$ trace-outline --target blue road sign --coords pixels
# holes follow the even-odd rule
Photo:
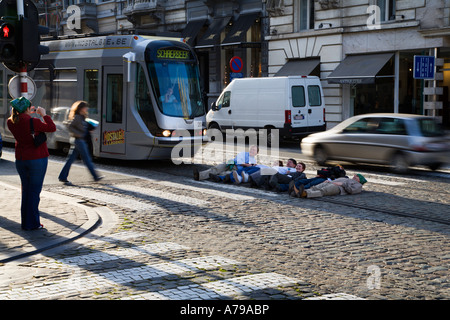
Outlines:
[[[433,56],[414,56],[414,78],[417,79],[434,79],[435,75],[435,57]]]

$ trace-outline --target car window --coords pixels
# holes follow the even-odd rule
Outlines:
[[[321,97],[320,87],[318,86],[308,86],[308,93],[309,105],[312,106],[322,106]]]
[[[306,104],[305,98],[305,94],[304,87],[302,86],[293,86],[291,90],[292,90],[292,101],[293,107],[304,107]]]
[[[420,130],[423,136],[428,137],[433,137],[444,136],[445,134],[443,129],[441,125],[437,123],[434,119],[418,119]]]
[[[382,118],[376,130],[375,129],[375,133],[383,134],[398,135],[406,135],[406,129],[405,124],[403,119],[391,118]]]
[[[369,133],[375,131],[378,126],[378,120],[373,118],[365,118],[357,121],[353,123],[346,127],[343,131],[345,133]]]

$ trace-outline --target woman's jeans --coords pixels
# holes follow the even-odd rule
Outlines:
[[[59,175],[59,181],[67,181],[67,177],[68,177],[71,166],[76,159],[80,156],[82,160],[92,175],[94,180],[98,180],[98,176],[96,172],[90,155],[88,146],[87,142],[83,139],[76,138],[74,143],[71,147],[67,161]]]
[[[22,229],[29,230],[40,228],[40,217],[38,208],[40,200],[40,194],[42,189],[43,183],[47,168],[48,162],[48,157],[34,160],[16,160],[16,168],[20,176],[22,189],[21,210],[21,225]]]

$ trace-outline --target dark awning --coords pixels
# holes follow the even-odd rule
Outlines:
[[[204,26],[206,19],[203,19],[199,20],[189,21],[182,33],[182,37],[186,39],[186,43],[187,43],[191,46],[193,46],[195,39],[197,36],[201,28]]]
[[[196,47],[194,48],[203,48],[212,47],[217,44],[219,44],[220,36],[222,30],[226,27],[229,22],[231,18],[232,17],[223,17],[221,18],[215,18],[204,35],[203,36],[198,42]]]
[[[287,62],[274,76],[309,76],[320,64],[320,59],[292,59]]]
[[[221,45],[232,45],[239,44],[245,41],[245,36],[248,30],[255,22],[255,20],[259,18],[260,14],[259,12],[257,13],[252,13],[240,15],[236,21],[234,21],[233,25]]]
[[[373,84],[377,75],[380,71],[393,56],[393,53],[385,53],[383,54],[357,55],[351,56],[347,56],[341,63],[327,78],[328,83],[341,84]]]

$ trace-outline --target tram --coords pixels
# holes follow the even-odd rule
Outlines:
[[[180,39],[134,35],[115,35],[54,40],[40,43],[49,47],[50,53],[42,56],[39,65],[29,73],[36,83],[35,94],[32,100],[33,105],[46,108],[47,113],[52,115],[57,127],[57,132],[48,135],[48,148],[59,149],[67,145],[69,141],[67,130],[63,122],[67,119],[68,111],[75,101],[84,100],[90,104],[89,117],[99,124],[91,134],[93,146],[93,155],[97,157],[135,160],[170,159],[172,150],[178,145],[197,147],[202,145],[206,125],[204,104],[202,98],[199,77],[198,60],[192,49]],[[8,82],[15,74],[2,66],[0,70],[0,131],[4,141],[14,142],[14,138],[7,128],[6,121],[10,114],[9,102],[12,98],[8,93]]]

